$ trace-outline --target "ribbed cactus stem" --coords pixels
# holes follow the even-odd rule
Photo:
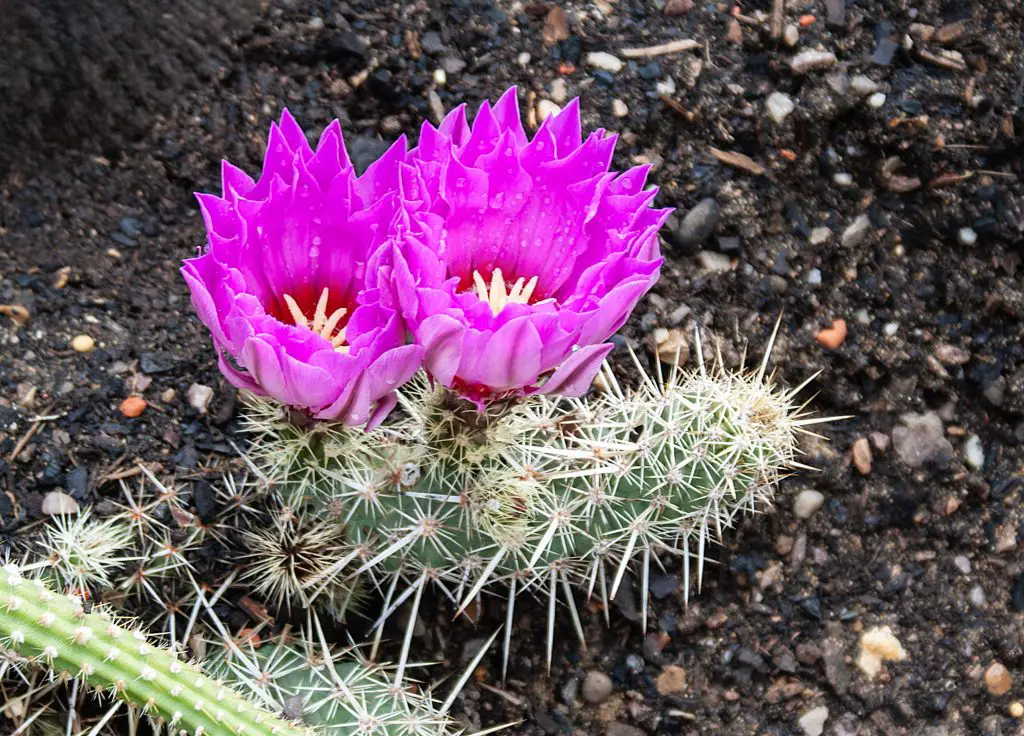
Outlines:
[[[6,650],[62,676],[78,678],[89,685],[108,692],[166,726],[170,733],[191,736],[309,736],[309,732],[292,724],[255,705],[222,682],[206,676],[198,666],[179,660],[175,654],[150,642],[144,633],[124,626],[103,610],[86,611],[80,598],[54,593],[42,581],[25,578],[17,566],[7,565],[0,574],[0,643]]]
[[[558,402],[541,397],[495,407],[480,416],[449,394],[422,381],[405,385],[400,397],[407,419],[366,434],[352,430],[302,429],[281,420],[271,405],[256,402],[249,419],[256,465],[292,499],[301,499],[309,515],[338,521],[347,545],[329,571],[337,580],[368,572],[388,594],[383,619],[407,599],[417,603],[422,585],[437,580],[462,610],[487,586],[504,583],[513,607],[516,589],[543,588],[549,603],[549,658],[556,598],[563,598],[582,641],[582,632],[569,586],[574,584],[610,602],[634,562],[640,574],[642,617],[645,626],[650,566],[663,552],[682,556],[686,596],[691,582],[691,558],[696,561],[696,584],[700,587],[706,550],[740,514],[768,506],[780,475],[797,466],[797,438],[807,425],[828,419],[803,419],[793,391],[779,390],[761,368],[758,372],[707,370],[701,357],[697,370],[656,377],[645,375],[637,360],[640,387],[625,392],[606,369],[604,396]],[[321,453],[313,460],[307,450],[316,438]],[[405,589],[389,584],[397,575]]]

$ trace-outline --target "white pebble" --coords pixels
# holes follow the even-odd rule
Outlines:
[[[566,79],[562,77],[558,77],[551,82],[549,87],[550,91],[550,99],[559,105],[564,104],[568,96],[567,82]]]
[[[596,68],[615,73],[621,70],[623,66],[623,61],[611,54],[606,52],[589,52],[586,58],[587,63],[591,66]]]
[[[809,237],[809,243],[816,245],[820,245],[826,242],[831,238],[832,232],[830,228],[826,226],[820,226],[813,229]]]
[[[882,92],[877,92],[868,97],[867,104],[871,107],[877,109],[882,107],[886,101],[886,94]]]
[[[857,74],[852,77],[850,81],[850,89],[860,95],[867,95],[878,91],[879,84],[867,76],[862,74]]]
[[[797,54],[790,62],[792,72],[799,75],[814,70],[829,67],[833,65],[837,62],[837,56],[832,52],[828,51],[808,50]]]
[[[799,725],[805,736],[821,736],[824,731],[825,724],[829,716],[829,711],[827,707],[823,706],[818,706],[806,712],[798,721]]]
[[[853,184],[853,175],[847,172],[839,172],[833,175],[833,182],[838,186],[846,188]]]
[[[76,514],[80,511],[80,507],[77,501],[68,494],[58,491],[50,491],[44,496],[41,509],[44,514],[51,515],[61,515]]]
[[[731,262],[729,257],[724,254],[712,251],[705,251],[698,253],[698,260],[700,264],[705,270],[718,273],[728,271],[731,267]]]
[[[538,101],[536,109],[538,120],[542,122],[549,117],[555,115],[561,111],[560,106],[550,100],[542,99]]]
[[[968,465],[975,470],[981,470],[984,465],[985,456],[983,446],[980,437],[976,434],[972,434],[967,440],[964,447],[965,459]]]
[[[883,331],[886,336],[892,336],[896,334],[899,330],[900,325],[896,322],[888,322],[883,326]]]
[[[784,42],[791,48],[795,47],[798,44],[800,36],[798,27],[794,24],[788,24],[784,30],[783,37]]]
[[[825,501],[825,497],[822,493],[812,490],[803,490],[797,496],[794,502],[794,512],[797,517],[803,519],[808,519],[816,513],[823,505]]]
[[[517,62],[521,67],[526,68],[529,64],[531,60],[531,55],[526,52],[521,52],[517,58]]]
[[[671,96],[675,94],[677,88],[674,79],[671,77],[667,77],[656,84],[656,91],[661,95]]]
[[[865,309],[861,309],[856,311],[854,316],[859,325],[867,326],[871,324],[872,319],[869,313]]]
[[[958,239],[961,244],[968,246],[974,245],[977,241],[977,233],[971,227],[963,227],[958,232]]]
[[[986,597],[983,589],[980,585],[976,585],[971,590],[969,594],[969,599],[972,605],[976,608],[980,608],[984,606],[986,602]]]
[[[953,562],[957,569],[964,574],[970,574],[972,567],[970,560],[965,556],[959,555],[954,558]]]
[[[433,74],[433,78],[436,85],[440,86],[444,86],[447,81],[447,76],[445,70],[442,68],[436,68]]]
[[[782,124],[785,120],[795,109],[795,104],[789,96],[781,92],[775,91],[766,99],[766,108],[769,115],[776,124]]]
[[[74,351],[82,353],[87,353],[92,351],[95,346],[95,340],[89,335],[82,334],[82,335],[75,336],[71,342],[71,346]]]
[[[615,117],[619,118],[623,118],[627,116],[629,111],[628,107],[625,102],[619,99],[614,99],[612,102],[612,112]]]
[[[209,405],[214,393],[212,388],[202,384],[194,383],[189,386],[187,393],[187,398],[189,405],[201,414],[206,414]]]
[[[808,284],[813,285],[820,285],[822,281],[822,274],[820,269],[814,268],[808,271],[806,279]]]

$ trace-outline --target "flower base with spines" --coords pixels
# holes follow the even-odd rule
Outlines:
[[[86,612],[80,598],[54,593],[42,581],[25,578],[18,566],[6,565],[0,573],[0,645],[29,664],[44,667],[55,677],[77,678],[94,689],[106,692],[148,715],[151,721],[177,736],[310,736],[309,730],[291,724],[247,700],[227,685],[204,674],[197,665],[179,660],[175,654],[150,642],[143,632],[129,628],[101,608]]]
[[[805,425],[824,420],[802,419],[794,391],[778,390],[766,376],[764,364],[757,372],[707,370],[701,357],[698,370],[656,379],[642,373],[639,388],[623,392],[609,369],[604,372],[609,391],[593,400],[533,398],[477,414],[457,405],[452,396],[421,381],[405,386],[401,402],[407,417],[367,434],[295,428],[291,423],[258,421],[271,411],[259,402],[249,421],[257,458],[291,458],[289,462],[258,466],[289,498],[304,498],[308,514],[327,515],[343,523],[350,547],[331,568],[331,576],[343,578],[367,572],[385,594],[383,620],[410,597],[416,603],[426,582],[436,582],[461,610],[490,584],[504,583],[509,602],[506,656],[516,593],[531,587],[545,588],[549,604],[548,657],[550,664],[556,602],[562,592],[581,640],[582,632],[569,586],[578,585],[608,601],[614,597],[631,563],[639,558],[644,626],[650,565],[663,553],[682,555],[688,595],[691,557],[695,558],[698,589],[707,548],[742,511],[756,511],[770,502],[779,475],[796,466],[796,438]],[[320,452],[315,469],[304,466],[311,459],[286,447],[310,442],[309,432],[319,432],[326,443],[340,442],[343,449]]]

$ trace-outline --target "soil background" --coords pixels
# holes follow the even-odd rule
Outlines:
[[[287,106],[311,135],[337,116],[356,160],[367,163],[402,132],[414,139],[421,119],[458,104],[496,98],[514,83],[524,106],[581,96],[584,126],[619,132],[618,168],[651,161],[660,204],[680,211],[663,233],[666,261],[660,283],[638,308],[614,355],[626,377],[626,342],[646,356],[657,341],[687,339],[696,324],[734,366],[744,350],[759,356],[780,313],[783,325],[773,359],[779,381],[792,387],[820,370],[811,407],[822,415],[851,415],[821,429],[827,440],[806,443],[808,471],[783,482],[775,508],[728,531],[701,589],[685,606],[675,560],[656,576],[646,638],[637,621],[636,591],[617,599],[608,627],[594,606],[582,612],[588,647],[582,649],[562,616],[552,672],[544,667],[545,603],[520,600],[508,682],[499,683],[500,652],[490,653],[457,702],[455,715],[475,727],[520,720],[510,734],[805,734],[825,706],[824,734],[1022,734],[1009,706],[1024,696],[1024,67],[1024,10],[1017,0],[790,0],[773,35],[771,0],[730,4],[699,0],[409,1],[272,0],[192,53],[198,81],[145,100],[146,126],[139,132],[130,99],[116,99],[117,115],[83,116],[120,132],[9,150],[0,181],[0,303],[25,306],[29,321],[0,323],[0,517],[5,544],[15,544],[40,517],[44,494],[58,489],[87,504],[121,494],[108,476],[141,461],[208,499],[208,469],[235,462],[236,395],[219,376],[207,334],[194,316],[177,265],[204,241],[193,191],[217,191],[221,158],[258,172],[268,124]],[[441,661],[432,678],[454,671],[504,618],[500,599],[489,601],[477,626],[458,620],[440,597],[426,601],[412,658]],[[871,680],[856,665],[860,634],[887,625],[909,655]],[[679,39],[697,40],[696,50],[631,59],[621,51]],[[142,384],[149,407],[135,420],[122,416],[118,405]],[[209,413],[200,415],[185,399],[194,382],[215,389]],[[53,105],[42,90],[0,100],[0,105]],[[1004,695],[984,674],[998,661],[1013,681]],[[806,490],[823,494],[824,505],[809,514],[794,501]],[[128,91],[101,74],[99,101]],[[94,352],[74,352],[70,340],[85,333],[96,340]],[[587,61],[591,51],[613,54],[617,63]],[[844,319],[845,339],[826,331]]]

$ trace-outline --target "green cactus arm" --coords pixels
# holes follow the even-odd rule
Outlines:
[[[156,720],[167,724],[171,733],[195,736],[309,736],[310,732],[295,726],[258,707],[226,685],[205,675],[199,667],[179,660],[173,653],[149,642],[143,632],[124,627],[103,611],[85,612],[80,598],[54,593],[40,581],[25,578],[17,566],[7,564],[0,573],[0,644],[4,649],[60,675],[81,678],[85,683],[107,691]]]

